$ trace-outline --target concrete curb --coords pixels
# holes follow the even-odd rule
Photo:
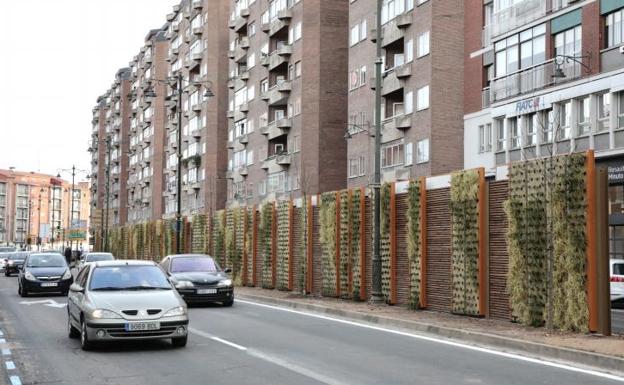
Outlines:
[[[624,358],[620,358],[601,354],[543,344],[490,334],[438,326],[431,324],[351,311],[311,304],[302,303],[295,301],[261,296],[250,294],[238,294],[237,298],[268,304],[302,310],[354,320],[367,322],[373,324],[404,329],[431,334],[480,346],[485,345],[504,351],[517,353],[535,358],[547,358],[560,362],[574,363],[592,369],[619,375],[624,375]]]

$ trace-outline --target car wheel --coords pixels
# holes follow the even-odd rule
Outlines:
[[[7,271],[5,269],[4,275],[7,277],[9,277],[11,274]]]
[[[233,305],[234,301],[234,299],[231,299],[231,300],[224,302],[223,301],[223,306],[226,307],[231,307]]]
[[[74,339],[80,337],[80,331],[73,326],[71,322],[71,316],[68,310],[68,332],[69,338]]]
[[[188,336],[183,336],[185,337],[172,338],[172,345],[175,347],[185,347],[187,344]]]
[[[81,322],[81,333],[80,331],[81,346],[82,350],[87,351],[92,349],[93,345],[93,344],[88,338],[87,328],[86,324],[83,319]]]
[[[25,289],[20,286],[19,287],[18,292],[21,296],[22,297],[28,297],[28,293],[26,289]]]

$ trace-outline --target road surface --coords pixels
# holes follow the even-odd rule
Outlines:
[[[0,345],[2,349],[0,383],[17,384],[106,385],[235,384],[472,384],[510,384],[597,385],[622,383],[623,379],[607,377],[591,371],[580,371],[566,365],[551,365],[547,362],[454,343],[431,336],[418,335],[264,305],[238,300],[232,308],[208,307],[190,309],[191,331],[188,347],[174,349],[168,341],[144,342],[127,342],[104,346],[93,352],[82,352],[78,341],[67,338],[65,297],[32,297],[24,299],[17,296],[16,277],[4,278],[0,280]]]

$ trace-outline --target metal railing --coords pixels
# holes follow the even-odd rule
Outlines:
[[[493,13],[492,17],[491,32],[491,36],[497,36],[529,23],[545,15],[546,13],[546,0],[525,0],[516,3],[508,7]]]
[[[507,98],[541,89],[556,84],[561,83],[581,77],[581,64],[574,62],[561,64],[560,67],[565,75],[565,78],[553,78],[557,66],[552,58],[543,63],[530,67],[493,79],[490,84],[490,96],[489,102],[493,103]]]

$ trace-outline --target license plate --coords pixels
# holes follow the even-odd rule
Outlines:
[[[197,294],[201,295],[204,294],[215,294],[217,293],[217,289],[198,289],[197,292]]]
[[[128,331],[148,331],[159,330],[160,328],[160,323],[158,322],[135,322],[131,323],[126,323],[125,326],[125,330]]]
[[[53,282],[49,282],[47,283],[41,283],[41,287],[57,287],[58,285],[58,283]]]

